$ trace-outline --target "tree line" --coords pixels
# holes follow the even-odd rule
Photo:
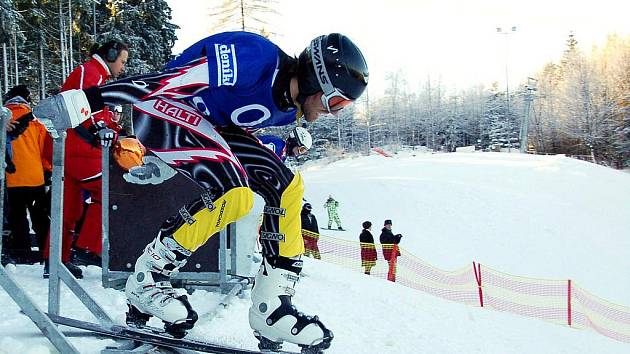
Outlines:
[[[127,69],[128,75],[152,71],[160,68],[171,58],[171,50],[176,39],[175,30],[179,27],[171,23],[171,10],[165,0],[0,0],[0,75],[0,92],[6,92],[8,88],[17,84],[26,84],[40,99],[56,93],[67,76],[73,68],[88,59],[92,45],[112,39],[126,43],[131,48]]]
[[[630,167],[630,38],[611,34],[603,46],[586,53],[580,52],[575,36],[570,34],[559,63],[548,63],[514,90],[501,90],[496,82],[489,87],[477,86],[455,91],[431,79],[419,84],[419,89],[412,89],[402,70],[388,74],[388,87],[383,97],[371,99],[366,95],[354,104],[354,109],[345,111],[338,117],[319,120],[310,127],[316,137],[326,137],[318,142],[332,151],[362,151],[381,146],[423,146],[436,151],[454,151],[458,147],[475,145],[478,150],[493,151],[516,149],[542,154],[567,154],[616,168]]]

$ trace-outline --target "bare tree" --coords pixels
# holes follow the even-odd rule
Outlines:
[[[270,27],[274,16],[278,15],[276,8],[278,3],[277,0],[222,0],[220,5],[216,6],[216,10],[211,11],[209,15],[211,21],[210,32],[215,33],[230,30],[239,30],[257,33],[267,37],[275,33]]]

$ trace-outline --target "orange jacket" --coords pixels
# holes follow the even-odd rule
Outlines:
[[[29,187],[40,186],[44,184],[44,170],[49,171],[53,170],[50,161],[45,159],[43,155],[47,132],[43,125],[35,119],[29,123],[26,130],[11,143],[13,151],[13,159],[16,169],[15,173],[6,173],[6,183],[8,188],[15,187]],[[12,122],[32,111],[30,107],[26,102],[17,100],[9,100],[5,106],[12,111]]]

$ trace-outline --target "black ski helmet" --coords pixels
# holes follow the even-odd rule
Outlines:
[[[332,88],[339,90],[342,94],[351,100],[355,100],[359,98],[367,86],[369,73],[366,61],[359,48],[347,37],[338,33],[334,33],[327,35],[319,36],[312,40],[310,45],[302,51],[298,59],[298,81],[299,91],[298,102],[303,105],[306,98],[322,90],[326,94],[330,94],[325,86],[329,86],[327,80],[332,84]],[[323,59],[323,66],[320,60]]]

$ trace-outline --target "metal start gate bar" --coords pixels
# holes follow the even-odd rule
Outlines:
[[[47,316],[46,314],[18,284],[0,263],[0,285],[20,308],[60,352],[69,354],[80,353],[76,348]],[[5,175],[4,171],[6,147],[6,122],[11,119],[11,112],[3,106],[0,98],[0,193],[0,213],[4,214]],[[2,247],[2,238],[4,225],[0,222],[0,258]],[[51,234],[51,247],[52,249],[54,236],[59,237],[61,236]],[[61,263],[60,252],[56,253],[59,258],[56,262]],[[57,171],[57,175],[62,177],[62,172]],[[50,263],[55,263],[55,259]],[[66,136],[65,132],[61,135]]]
[[[54,141],[53,152],[53,164],[50,239],[48,314],[59,315],[60,305],[60,290],[62,281],[69,289],[100,322],[105,325],[113,323],[112,319],[85,290],[63,264],[61,258],[63,202],[63,187],[65,142],[66,132],[62,131]],[[230,260],[230,275],[236,275],[236,227],[232,224],[206,245],[209,250],[196,253],[200,259],[191,259],[188,271],[184,270],[175,278],[175,282],[188,288],[218,289],[228,297],[237,295],[247,284],[241,277],[232,278],[228,273],[228,241],[231,245]],[[139,254],[136,249],[123,269],[110,270],[114,253],[110,251],[112,234],[123,238],[125,234],[114,227],[113,234],[110,225],[110,209],[115,211],[124,206],[125,196],[110,202],[110,161],[108,148],[103,148],[102,161],[103,170],[102,183],[102,205],[107,207],[102,207],[102,232],[103,248],[102,281],[104,287],[121,287],[131,273],[136,258]],[[0,285],[20,308],[40,330],[56,349],[65,354],[81,353],[50,319],[47,315],[18,284],[2,265],[0,265]],[[3,106],[0,98],[0,171],[0,214],[4,212],[5,175],[4,170],[6,146],[6,122],[11,119],[11,112]],[[103,353],[122,353],[157,352],[155,347],[141,344],[125,342],[120,348],[106,348]],[[144,247],[157,233],[145,232],[147,239],[137,240]],[[226,299],[223,299],[218,306],[226,306]],[[122,213],[111,215],[115,219],[121,217]],[[148,193],[149,199],[143,202],[151,203],[150,197],[154,194]],[[0,223],[0,235],[2,235],[4,225]],[[2,237],[0,237],[0,258],[2,247]],[[183,183],[176,178],[173,183]],[[157,222],[161,222],[163,218],[156,217]],[[120,185],[123,190],[129,186]],[[124,229],[128,230],[129,225],[125,224]],[[141,199],[132,198],[136,203]],[[201,269],[205,271],[194,271]]]

